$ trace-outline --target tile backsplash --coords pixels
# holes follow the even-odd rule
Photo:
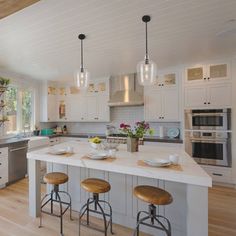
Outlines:
[[[45,128],[52,127],[56,125],[62,126],[66,123],[69,134],[70,133],[99,133],[104,134],[106,130],[106,125],[109,124],[113,125],[113,126],[117,127],[117,133],[119,128],[120,123],[127,123],[133,125],[135,124],[135,122],[144,120],[144,107],[142,106],[133,106],[129,107],[112,107],[111,110],[111,122],[107,123],[97,123],[87,122],[89,123],[83,122],[84,123],[78,122],[69,122],[65,123],[61,122],[57,123],[41,123],[40,127]],[[164,131],[164,136],[166,135],[168,128],[170,128],[175,127],[180,128],[180,122],[171,122],[173,123],[165,122],[160,123],[156,122],[151,122],[153,123],[150,123],[151,128],[153,128],[155,132],[154,134],[155,136],[159,136],[159,127],[163,125]]]

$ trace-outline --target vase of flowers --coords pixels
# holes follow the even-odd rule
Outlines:
[[[125,123],[120,124],[120,132],[127,135],[127,151],[132,152],[138,152],[139,144],[139,139],[144,137],[143,136],[147,133],[149,133],[149,135],[153,135],[153,129],[151,129],[148,123],[144,121],[140,121],[142,122],[136,122],[134,127],[132,128],[129,124],[125,124]]]

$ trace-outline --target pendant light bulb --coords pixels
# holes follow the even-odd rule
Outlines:
[[[85,39],[85,35],[84,34],[80,34],[78,37],[81,41],[81,64],[80,68],[75,74],[76,86],[82,90],[87,89],[89,84],[90,74],[87,69],[84,68],[83,59],[83,40]]]
[[[146,51],[145,55],[144,60],[138,63],[137,68],[137,72],[138,80],[139,84],[145,86],[149,86],[155,84],[156,80],[157,72],[157,67],[155,63],[149,59],[148,50],[148,43],[147,28],[147,24],[151,19],[149,15],[146,15],[142,17],[142,20],[145,24],[146,42]]]

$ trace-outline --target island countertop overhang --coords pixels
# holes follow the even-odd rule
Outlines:
[[[73,147],[75,153],[69,157],[53,155],[49,154],[49,148],[44,148],[27,154],[28,159],[43,161],[61,164],[105,171],[136,176],[144,177],[176,182],[201,186],[210,187],[212,186],[212,179],[183,149],[170,147],[157,147],[149,145],[140,146],[140,151],[135,153],[130,153],[126,151],[126,145],[120,145],[119,150],[116,154],[116,159],[111,162],[84,159],[82,157],[91,152],[91,149],[88,142],[81,142],[71,141],[56,145],[54,148],[64,148],[69,146]],[[168,158],[169,155],[174,153],[180,155],[180,160],[181,170],[174,170],[170,168],[157,168],[137,165],[139,160],[154,158]]]

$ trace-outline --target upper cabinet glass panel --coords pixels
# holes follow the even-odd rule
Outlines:
[[[176,74],[174,73],[170,73],[172,74],[168,74],[164,75],[164,85],[168,86],[169,85],[176,85]]]
[[[227,75],[228,73],[227,64],[221,64],[217,65],[210,65],[209,68],[209,75],[210,79],[226,78],[229,75]]]
[[[204,79],[204,71],[203,67],[198,67],[194,68],[188,68],[187,71],[187,81],[191,82],[192,81],[199,81]]]

